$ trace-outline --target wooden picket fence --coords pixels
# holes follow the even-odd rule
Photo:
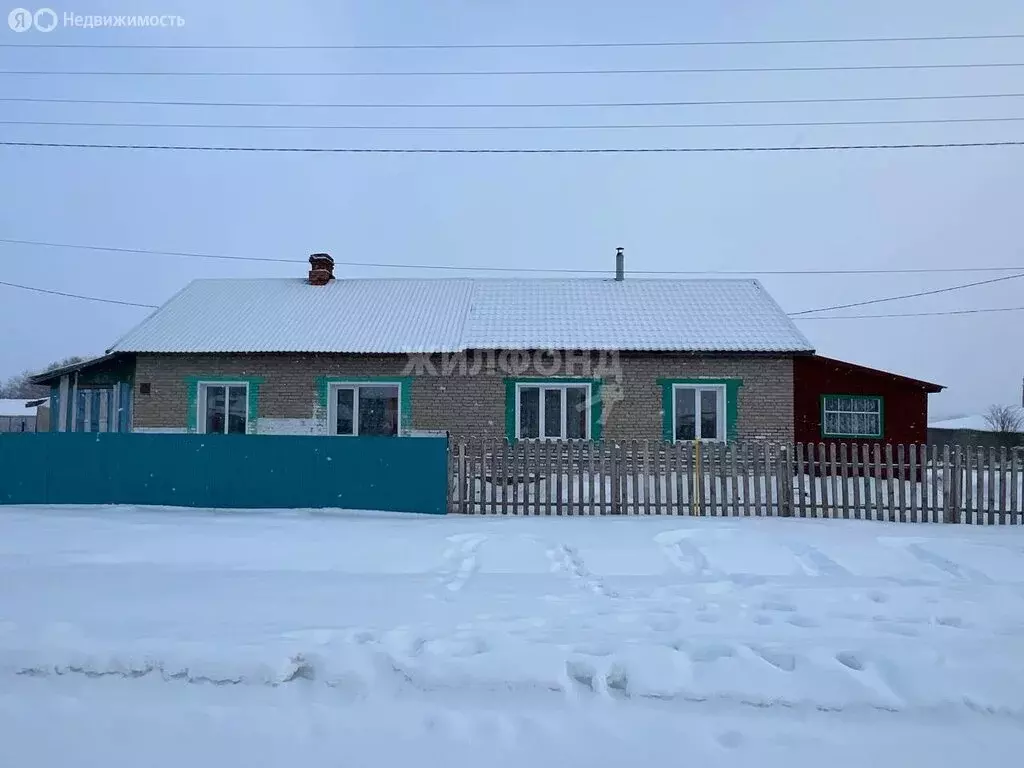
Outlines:
[[[484,439],[451,444],[449,508],[450,513],[501,515],[628,515],[773,516],[915,522],[994,524],[1024,524],[1024,450],[963,449],[959,446],[749,443],[725,445],[638,441],[592,443],[587,441],[517,442]]]

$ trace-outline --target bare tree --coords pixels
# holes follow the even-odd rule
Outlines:
[[[1011,406],[990,405],[985,414],[985,421],[994,432],[1005,433],[1015,433],[1024,431],[1024,410]]]
[[[49,388],[32,384],[29,378],[34,374],[28,370],[10,377],[4,381],[0,381],[0,398],[23,399],[41,398],[49,395]],[[87,359],[79,356],[73,356],[54,362],[47,366],[46,372],[83,361]]]

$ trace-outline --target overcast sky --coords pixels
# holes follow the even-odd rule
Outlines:
[[[626,247],[628,269],[792,269],[1023,266],[1020,187],[1024,147],[887,151],[680,155],[352,155],[217,153],[0,147],[0,237],[105,246],[303,259],[312,251],[328,251],[340,260],[533,267],[612,268],[615,246]],[[863,0],[859,2],[650,2],[430,0],[312,0],[258,4],[239,0],[83,0],[53,10],[81,14],[181,14],[182,29],[67,29],[19,34],[0,26],[1,43],[250,44],[496,43],[818,38],[1013,33],[1024,32],[1024,4],[1014,0],[969,3],[947,0]],[[0,97],[347,103],[506,103],[772,99],[1024,92],[1024,68],[959,70],[502,77],[243,77],[39,76],[0,74]],[[739,67],[1024,61],[1024,40],[880,44],[616,49],[290,51],[70,50],[0,48],[0,70],[282,71]],[[1024,116],[1024,98],[957,101],[578,109],[287,109],[0,102],[0,120],[315,125],[432,125],[815,121]],[[379,147],[577,147],[789,145],[1007,140],[1024,138],[1021,122],[971,124],[576,131],[366,131],[0,126],[0,138],[17,141]],[[941,383],[949,389],[932,400],[932,417],[978,412],[991,402],[1020,402],[1024,360],[1024,312],[906,319],[804,320],[798,323],[820,353]],[[157,305],[196,277],[302,276],[306,267],[0,244],[0,280]],[[0,287],[0,378],[68,355],[100,353],[148,312]],[[788,312],[924,290],[1009,274],[976,273],[848,276],[765,276],[760,279]],[[1024,279],[839,312],[844,315],[1024,306]],[[337,276],[431,276],[437,272],[340,267]]]

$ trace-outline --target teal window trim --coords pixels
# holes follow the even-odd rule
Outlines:
[[[884,397],[880,395],[864,394],[830,393],[821,394],[819,398],[820,434],[821,438],[856,438],[881,439],[885,433],[885,412]],[[826,431],[825,407],[827,398],[836,398],[843,397],[870,399],[877,401],[879,406],[878,414],[879,418],[879,431],[873,434],[863,433],[843,433],[837,432],[833,433]]]
[[[243,383],[248,386],[246,434],[258,434],[259,411],[258,413],[260,385],[266,380],[262,377],[232,376],[190,376],[185,378],[187,393],[187,405],[188,411],[187,432],[192,433],[198,433],[199,388],[201,384]]]
[[[517,421],[518,405],[517,390],[519,385],[565,385],[570,384],[589,385],[589,441],[594,442],[602,441],[605,416],[602,409],[602,397],[603,379],[579,377],[517,377],[504,379],[506,391],[505,396],[505,427],[506,439],[511,443],[517,442],[518,425]]]
[[[400,418],[399,435],[409,435],[412,430],[412,389],[413,377],[393,376],[352,376],[330,377],[321,376],[316,379],[317,400],[319,413],[323,415],[326,434],[332,435],[327,415],[329,408],[330,389],[334,385],[355,384],[397,384],[399,388]]]
[[[675,442],[674,419],[674,411],[675,405],[674,390],[676,386],[696,387],[707,386],[720,386],[725,388],[726,401],[725,405],[726,435],[725,443],[738,441],[739,431],[739,390],[744,383],[742,378],[698,378],[663,378],[656,380],[662,389],[662,439],[667,442]]]

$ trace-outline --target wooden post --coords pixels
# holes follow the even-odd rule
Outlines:
[[[1013,516],[1010,516],[1008,484],[1008,465],[1007,450],[1005,446],[1001,446],[999,453],[998,475],[999,485],[999,496],[1000,524],[1003,525],[1014,522]]]
[[[652,470],[654,485],[654,507],[653,514],[659,515],[663,514],[663,503],[662,480],[665,473],[662,468],[663,458],[667,463],[667,455],[664,454],[662,442],[655,442],[652,461]]]
[[[806,444],[809,489],[809,504],[808,517],[819,517],[818,496],[818,467],[814,442]]]
[[[807,517],[807,499],[805,494],[806,484],[805,468],[806,470],[805,456],[806,451],[804,443],[795,443],[796,461],[796,495],[795,514],[799,517],[803,518]]]
[[[623,457],[626,469],[626,474],[624,507],[627,515],[635,515],[640,513],[640,440],[629,440],[629,453]]]
[[[943,503],[940,499],[940,496],[944,496],[945,489],[940,487],[942,479],[940,461],[940,457],[938,451],[938,446],[934,444],[930,446],[930,457],[929,461],[932,468],[932,505],[934,518],[934,522],[942,522],[942,515]]]
[[[958,444],[953,447],[952,470],[952,497],[949,504],[950,514],[946,522],[957,523],[961,522],[961,511],[964,505],[964,452]],[[969,519],[964,513],[964,523]]]
[[[586,486],[586,496],[588,507],[588,515],[592,516],[597,514],[597,497],[595,481],[596,466],[595,461],[595,451],[598,445],[593,441],[589,441],[587,444],[587,466],[588,480]]]
[[[964,484],[962,496],[964,500],[964,521],[968,524],[976,524],[979,522],[975,514],[975,486],[973,465],[974,463],[974,457],[973,452],[966,449],[963,453],[963,466]]]
[[[828,445],[829,469],[829,480],[831,501],[829,518],[838,518],[840,515],[840,500],[839,485],[840,475],[837,458],[837,444],[833,442]]]
[[[602,442],[598,444],[599,453],[598,457],[599,465],[599,486],[598,490],[600,503],[600,515],[606,515],[611,511],[608,507],[608,494],[611,489],[606,487],[608,480],[609,474],[608,470],[609,464],[607,453],[610,448],[609,444]]]
[[[622,491],[619,474],[619,465],[617,458],[619,451],[619,443],[609,443],[609,466],[610,488],[610,513],[614,515],[621,514],[621,495]]]
[[[509,486],[508,482],[509,466],[509,443],[507,439],[502,439],[499,444],[500,449],[499,454],[500,459],[498,479],[498,488],[500,488],[501,494],[500,512],[503,516],[507,516],[509,512],[508,498]]]
[[[731,482],[731,495],[732,499],[730,515],[736,517],[741,516],[741,502],[739,490],[740,484],[739,470],[737,457],[738,447],[735,443],[729,445]]]
[[[494,460],[495,454],[493,450],[494,440],[488,437],[480,440],[480,492],[482,505],[481,512],[486,515],[494,514],[495,483]]]
[[[564,506],[563,502],[564,488],[563,465],[563,442],[560,440],[554,440],[550,442],[552,457],[552,468],[554,480],[555,494],[555,514],[561,517],[564,513]]]
[[[571,516],[577,514],[575,510],[576,501],[574,490],[576,486],[576,466],[575,462],[576,444],[573,439],[564,441],[566,487],[565,488],[565,516]]]
[[[651,515],[650,494],[650,473],[651,469],[650,462],[650,441],[645,439],[642,444],[643,449],[642,453],[641,476],[642,480],[641,484],[643,489],[643,514],[647,515]],[[640,500],[638,494],[637,499],[638,505]]]
[[[1019,471],[1018,462],[1021,449],[1016,448],[1011,451],[1011,478],[1010,482],[1011,508],[1014,516],[1012,521],[1018,524],[1024,522],[1017,517],[1024,512],[1019,486]]]
[[[718,512],[717,505],[717,473],[718,443],[709,443],[701,446],[702,461],[707,470],[707,504],[705,507],[705,516],[717,516]]]
[[[693,441],[693,460],[694,474],[693,493],[695,501],[695,514],[699,516],[703,516],[705,507],[704,488],[704,460],[703,447],[700,441]]]
[[[458,446],[457,465],[457,478],[458,488],[456,496],[457,512],[464,514],[467,512],[466,491],[466,481],[467,477],[466,468],[466,446],[464,442],[460,442]]]
[[[686,473],[686,468],[683,449],[683,444],[678,442],[671,443],[674,462],[675,500],[675,508],[674,513],[677,515],[685,515],[687,511],[687,506],[688,502],[684,494],[684,489]]]
[[[683,474],[686,490],[686,514],[693,516],[697,514],[695,498],[694,500],[695,486],[694,479],[696,470],[694,465],[695,459],[692,443],[680,443],[680,450],[685,459],[685,465]]]
[[[882,490],[883,486],[882,455],[881,447],[879,443],[873,444],[873,490],[874,506],[872,514],[872,520],[882,520],[885,516],[884,511]]]
[[[989,448],[987,459],[986,483],[987,508],[989,515],[989,524],[1004,524],[998,512],[997,502],[996,461],[996,456],[995,447]]]
[[[886,465],[885,469],[886,475],[887,514],[886,522],[896,522],[895,498],[894,477],[894,471],[893,452],[891,444],[886,444],[885,449],[885,457]]]
[[[918,505],[918,445],[912,442],[907,446],[910,452],[910,520],[913,522],[925,522],[925,517],[921,513],[921,509]]]
[[[765,513],[762,507],[762,490],[761,479],[762,473],[760,469],[761,455],[760,444],[749,445],[752,470],[752,495],[754,504],[753,509],[754,516],[761,516]]]
[[[853,507],[852,514],[855,519],[865,520],[864,508],[862,500],[863,495],[862,490],[862,486],[864,474],[864,463],[862,460],[862,455],[865,449],[863,445],[855,442],[851,444],[852,455],[853,503]]]
[[[795,513],[794,508],[793,490],[794,480],[794,465],[791,445],[786,444],[780,444],[780,455],[779,459],[780,475],[780,507],[779,512],[780,516],[793,517]]]
[[[897,457],[898,461],[897,478],[898,483],[897,490],[897,496],[900,522],[907,522],[908,518],[906,506],[905,480],[906,473],[905,447],[902,443],[897,446]]]
[[[862,496],[862,503],[861,520],[870,520],[871,500],[871,450],[869,444],[863,443],[861,446],[861,474]]]
[[[942,462],[943,466],[943,493],[942,516],[939,522],[946,523],[950,523],[954,522],[953,518],[956,513],[953,502],[955,498],[955,487],[950,455],[950,448],[948,443],[943,446]]]
[[[850,519],[849,498],[849,486],[850,476],[848,446],[846,442],[840,443],[840,480],[842,485],[841,492],[841,506],[843,519]]]
[[[553,511],[553,478],[551,474],[551,443],[547,441],[539,441],[535,444],[538,475],[541,477],[542,487],[539,497],[543,516],[550,516]]]
[[[532,486],[532,496],[531,515],[541,515],[540,507],[542,494],[541,489],[541,476],[538,443],[534,441],[524,441],[524,459],[528,480],[528,484]]]

